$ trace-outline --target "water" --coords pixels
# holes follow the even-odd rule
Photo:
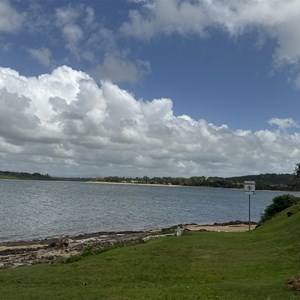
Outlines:
[[[26,181],[17,180],[0,180],[0,242],[18,240],[23,240],[70,234],[88,233],[102,231],[144,230],[165,227],[181,223],[194,223],[205,224],[235,220],[248,220],[248,196],[245,196],[243,190],[206,188],[176,187],[101,184],[78,182]],[[251,209],[252,220],[257,221],[267,205],[271,202],[274,196],[282,194],[284,192],[257,191],[255,195],[251,197],[252,211]]]

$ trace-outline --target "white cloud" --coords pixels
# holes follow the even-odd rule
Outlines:
[[[72,3],[62,6],[59,5],[51,6],[46,11],[44,6],[34,1],[25,6],[24,12],[21,15],[8,0],[3,0],[0,4],[0,31],[13,32],[21,29],[21,24],[28,35],[28,43],[34,37],[39,40],[45,39],[42,47],[35,47],[22,44],[18,46],[18,50],[25,50],[31,57],[41,64],[47,67],[53,67],[57,61],[72,65],[79,64],[84,65],[86,70],[96,78],[103,78],[111,80],[115,82],[126,82],[135,83],[146,75],[151,71],[150,63],[142,59],[130,57],[130,49],[124,47],[120,47],[119,43],[117,30],[106,28],[103,22],[97,19],[94,8],[85,4],[76,3]],[[7,47],[16,48],[16,44],[12,43],[5,43],[6,37],[1,44],[4,51]],[[63,46],[67,51],[62,50]],[[19,7],[15,2],[15,7]]]
[[[299,73],[296,77],[295,81],[294,79],[295,87],[298,89],[300,89],[300,75]]]
[[[116,82],[128,82],[132,83],[136,82],[145,75],[149,73],[151,68],[150,67],[150,63],[146,61],[142,61],[138,60],[136,62],[132,62],[124,58],[112,55],[107,54],[104,58],[103,63],[96,66],[91,72],[94,78],[102,78]]]
[[[133,95],[108,81],[103,81],[99,87],[92,78],[85,73],[64,66],[54,70],[52,74],[45,74],[38,77],[25,77],[10,69],[0,67],[0,161],[3,166],[9,165],[16,170],[29,170],[58,175],[66,174],[75,176],[86,175],[147,175],[158,176],[165,175],[180,176],[203,175],[217,175],[221,176],[268,172],[292,172],[293,167],[299,158],[300,133],[290,134],[286,131],[277,131],[263,130],[256,132],[248,130],[233,131],[225,125],[217,126],[202,120],[197,121],[185,115],[175,116],[172,109],[172,101],[168,99],[157,99],[147,102],[136,100]],[[286,127],[292,125],[297,121],[274,119],[270,123]]]
[[[51,64],[52,58],[52,54],[51,50],[45,47],[40,47],[42,48],[29,48],[28,50],[29,54],[41,64],[45,66],[50,66]]]
[[[95,13],[93,8],[88,6],[87,8],[86,6],[85,13],[86,11],[86,16],[85,21],[86,25],[90,26],[91,25],[94,23]]]
[[[56,10],[56,14],[57,24],[62,27],[63,27],[69,24],[73,24],[76,23],[82,11],[81,7],[74,7],[69,5],[69,6],[61,8],[57,8]]]
[[[269,120],[269,124],[272,125],[276,125],[280,128],[278,129],[297,128],[299,128],[300,127],[298,123],[294,120],[291,118],[282,119],[280,118],[273,118]]]
[[[63,33],[68,42],[72,45],[78,43],[83,37],[83,32],[79,25],[73,24],[67,24],[69,25],[65,25],[63,29]]]
[[[69,5],[69,6],[56,9],[56,25],[59,27],[66,42],[65,47],[80,61],[84,60],[93,65],[89,69],[89,73],[95,78],[110,80],[114,82],[127,82],[134,83],[149,73],[151,69],[149,61],[139,60],[141,59],[131,60],[128,56],[129,51],[126,49],[120,49],[118,45],[116,32],[107,28],[102,24],[98,23],[95,18],[95,12],[93,8],[83,5]]]
[[[57,26],[62,30],[62,34],[66,41],[66,48],[70,50],[74,55],[79,55],[80,50],[78,44],[82,40],[84,36],[84,32],[83,28],[79,24],[79,18],[85,13],[82,5],[74,7],[70,6],[56,9],[56,22]],[[92,17],[89,17],[90,22]]]
[[[103,26],[99,26],[95,32],[90,35],[85,44],[86,49],[83,53],[84,58],[95,65],[90,69],[89,73],[95,78],[100,78],[110,80],[114,82],[125,82],[134,83],[136,82],[151,72],[151,66],[149,62],[144,60],[136,59],[135,60],[128,58],[129,51],[126,49],[120,49],[117,44],[117,38],[115,32]],[[99,53],[104,53],[102,59],[99,58]],[[88,51],[87,49],[92,49],[92,51]]]
[[[275,41],[276,45],[273,56],[275,66],[300,65],[300,1],[296,0],[287,1],[277,0],[203,0],[188,1],[174,0],[166,1],[152,0],[150,1],[140,1],[141,9],[130,12],[128,21],[123,23],[120,31],[125,35],[142,39],[150,39],[158,35],[168,35],[177,33],[183,35],[197,35],[201,37],[209,35],[211,29],[220,29],[235,37],[252,31],[256,31],[260,43],[265,40],[271,39]]]
[[[18,31],[21,27],[24,21],[24,16],[20,13],[14,8],[10,5],[10,1],[8,0],[2,0],[0,3],[0,32],[9,32],[9,33]]]

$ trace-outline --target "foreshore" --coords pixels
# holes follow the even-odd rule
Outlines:
[[[108,249],[115,246],[120,246],[133,244],[142,242],[146,242],[151,239],[171,235],[175,235],[177,225],[172,227],[155,230],[143,231],[106,232],[91,233],[74,236],[64,236],[57,238],[50,238],[28,241],[17,241],[0,243],[0,268],[11,268],[24,265],[28,265],[40,263],[53,263],[65,261],[70,257],[82,254],[87,248],[91,251],[104,249]],[[234,221],[225,223],[208,225],[186,224],[180,226],[187,231],[195,231],[204,232],[208,231],[221,232],[244,232],[249,230],[248,222]],[[253,221],[249,229],[252,230],[257,226]]]

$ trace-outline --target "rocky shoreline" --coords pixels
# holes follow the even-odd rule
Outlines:
[[[56,263],[65,261],[72,256],[80,255],[88,250],[92,252],[96,250],[107,249],[117,246],[129,245],[142,242],[146,242],[150,239],[171,235],[175,235],[177,226],[179,226],[185,230],[194,231],[208,231],[239,232],[246,231],[249,229],[247,222],[237,221],[220,224],[216,223],[212,225],[205,225],[189,224],[175,226],[158,230],[142,231],[107,232],[102,232],[87,234],[83,234],[75,236],[65,236],[57,238],[52,238],[29,241],[21,241],[0,243],[0,268],[12,268],[20,266],[44,263]],[[256,224],[252,222],[251,229],[255,228]]]
[[[0,244],[0,268],[10,268],[19,266],[43,263],[53,263],[65,261],[71,256],[79,255],[84,252],[87,247],[92,251],[94,250],[110,248],[114,246],[131,244],[140,242],[147,234],[144,232],[122,232],[116,233],[112,232],[108,233],[103,233],[96,233],[73,236],[65,236],[58,238],[46,239],[30,241],[21,241],[5,243]]]

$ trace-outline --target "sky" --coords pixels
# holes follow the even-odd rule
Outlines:
[[[292,173],[300,157],[300,1],[294,0],[79,0],[0,0],[0,170],[27,172],[37,172],[54,176],[94,177],[109,176],[171,176],[175,177],[206,176],[220,176],[224,177],[266,173]]]

